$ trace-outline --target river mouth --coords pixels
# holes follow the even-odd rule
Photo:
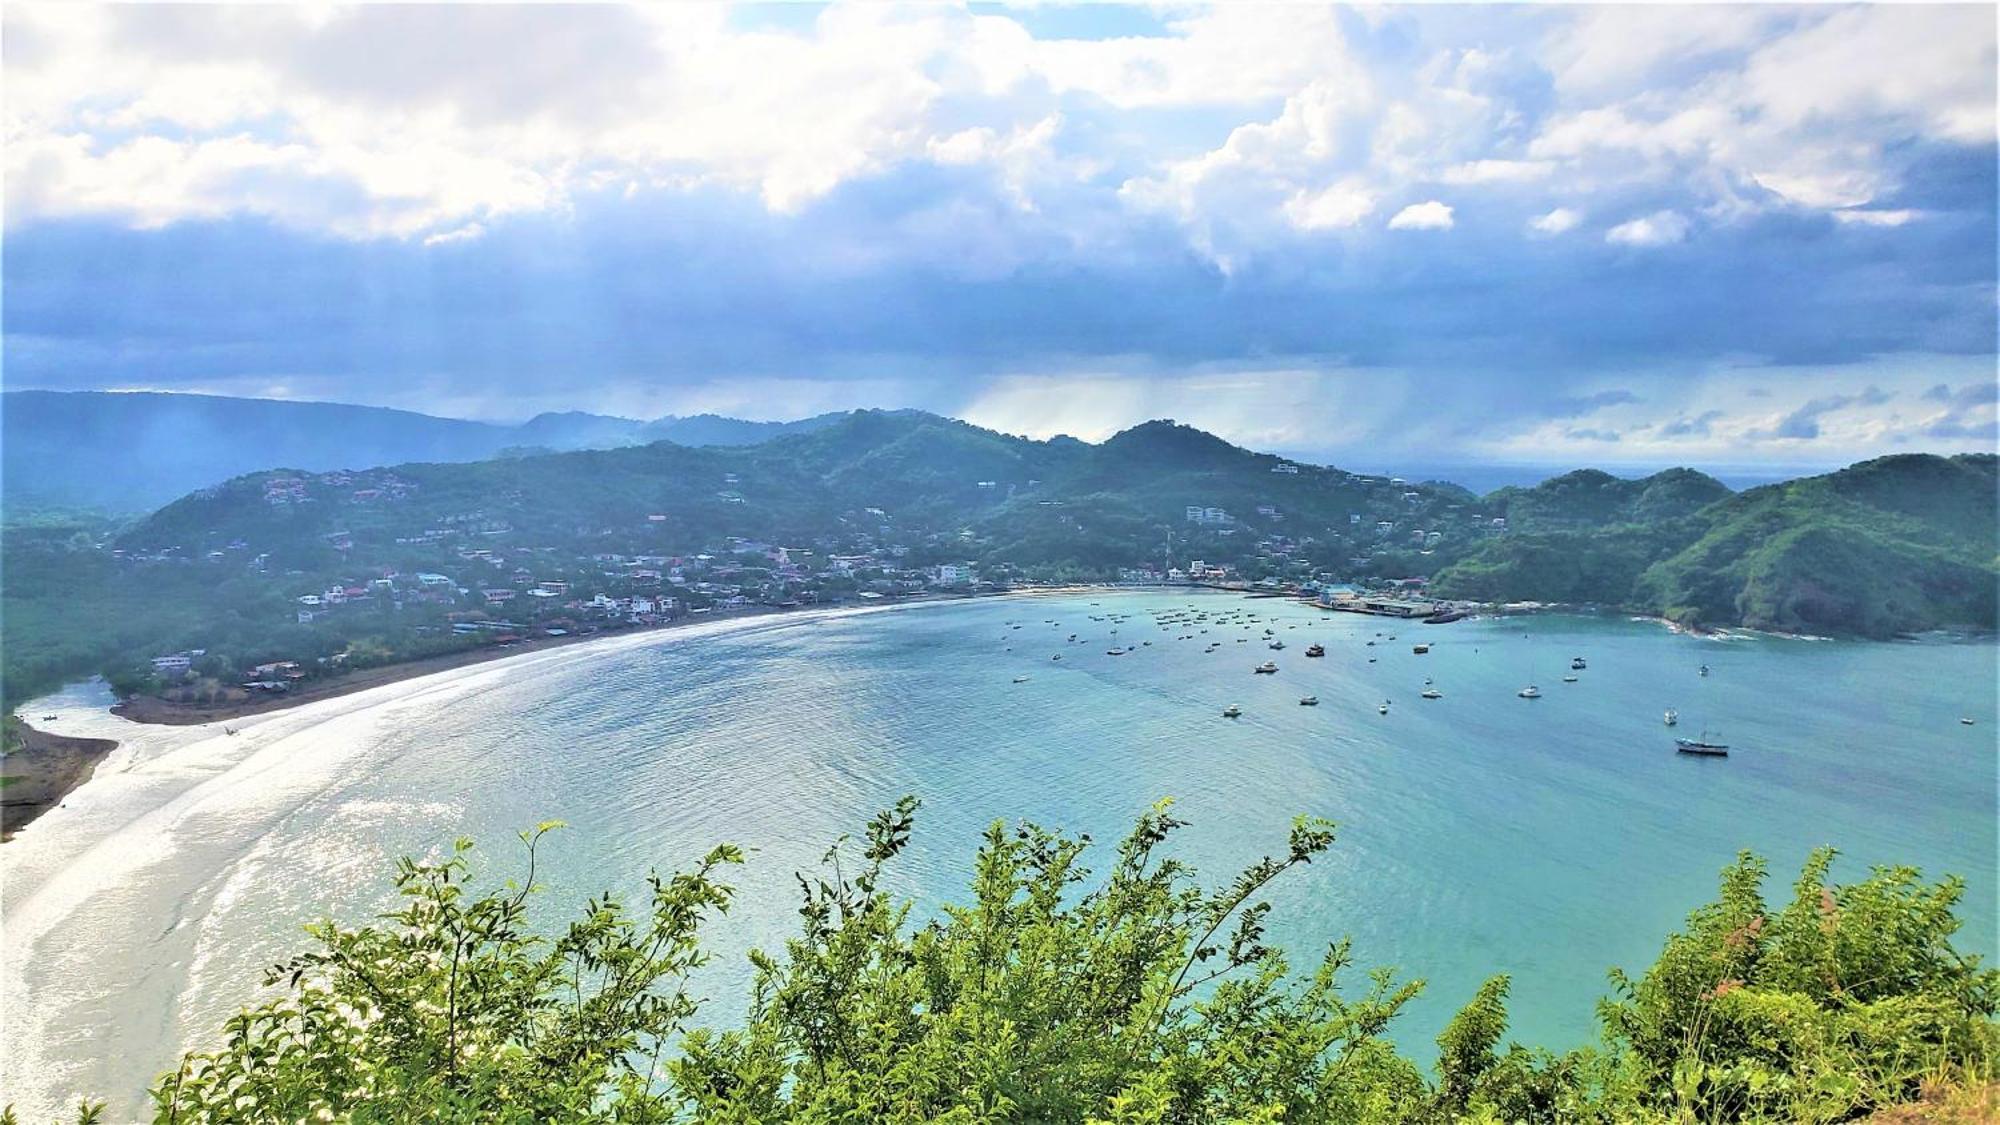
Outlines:
[[[1893,861],[1968,878],[1962,949],[1990,953],[1994,944],[1994,790],[1990,730],[1957,719],[1994,712],[1994,646],[1697,639],[1628,621],[1544,616],[1433,627],[1326,613],[1296,603],[1174,591],[999,599],[867,614],[758,620],[686,635],[632,636],[458,670],[255,719],[237,733],[124,725],[128,743],[71,802],[0,851],[7,887],[8,1091],[35,1117],[89,1091],[132,1113],[147,1082],[252,996],[263,967],[304,942],[298,927],[323,914],[362,919],[384,901],[391,858],[474,836],[493,878],[514,874],[514,832],[547,818],[571,824],[545,847],[541,911],[557,919],[597,890],[636,891],[645,870],[682,865],[723,839],[753,847],[736,910],[717,927],[707,1022],[735,1019],[749,947],[777,948],[796,922],[792,875],[903,792],[924,798],[915,844],[891,877],[926,906],[961,897],[973,846],[992,819],[1028,818],[1109,841],[1152,801],[1170,795],[1190,825],[1176,850],[1214,884],[1281,843],[1293,813],[1328,815],[1342,826],[1332,853],[1275,890],[1271,935],[1308,966],[1328,940],[1352,934],[1361,966],[1392,965],[1430,985],[1397,1034],[1418,1049],[1488,973],[1514,974],[1513,1039],[1560,1048],[1586,1041],[1608,967],[1642,968],[1740,848],[1767,852],[1778,887],[1813,845],[1842,847],[1842,876]],[[1679,710],[1682,734],[1711,725],[1738,748],[1726,762],[1678,758],[1663,708]]]

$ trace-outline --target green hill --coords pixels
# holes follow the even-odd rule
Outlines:
[[[626,613],[581,607],[581,599],[671,593],[678,612],[717,605],[895,595],[932,585],[942,564],[993,582],[1094,580],[1205,563],[1246,579],[1293,583],[1424,577],[1446,598],[1607,604],[1663,613],[1687,622],[1880,637],[1943,626],[1992,629],[1995,621],[1995,458],[1885,457],[1832,474],[1734,494],[1708,476],[1679,469],[1632,481],[1588,470],[1479,498],[1457,486],[1355,474],[1245,450],[1188,426],[1149,421],[1093,446],[1068,438],[1034,441],[919,412],[859,411],[792,428],[757,444],[692,447],[667,443],[352,470],[265,469],[190,493],[132,524],[10,521],[4,532],[4,688],[9,704],[95,671],[143,684],[149,657],[182,649],[209,649],[202,675],[223,683],[253,663],[306,657],[387,662],[489,642],[466,621],[516,617],[536,628],[619,627]]]
[[[1680,470],[1633,482],[1617,482],[1600,474],[1575,473],[1527,490],[1503,490],[1486,499],[1507,511],[1512,535],[1485,545],[1437,574],[1433,589],[1446,596],[1606,603],[1631,606],[1689,623],[1879,637],[1943,627],[1994,628],[1996,616],[1996,458],[1991,455],[1898,455],[1861,463],[1841,471],[1730,495],[1710,479]]]

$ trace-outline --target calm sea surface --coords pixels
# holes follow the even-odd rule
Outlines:
[[[1841,848],[1840,878],[1892,861],[1967,878],[1961,949],[1995,954],[1996,647],[1989,643],[1848,643],[1767,638],[1694,639],[1626,619],[1510,618],[1425,627],[1212,593],[1111,593],[962,603],[556,651],[370,695],[309,718],[272,717],[229,737],[164,746],[95,782],[56,815],[130,822],[42,870],[32,848],[14,859],[31,894],[8,904],[12,1044],[40,1044],[8,1077],[28,1105],[79,1088],[125,1098],[248,997],[259,969],[300,944],[298,926],[329,911],[354,919],[383,902],[389,859],[468,834],[511,875],[515,832],[546,818],[570,823],[544,849],[545,908],[558,914],[598,890],[638,891],[647,868],[682,865],[719,840],[753,846],[737,909],[718,926],[711,1020],[734,1018],[750,946],[777,947],[796,922],[792,874],[901,793],[925,801],[899,887],[930,906],[959,894],[979,832],[995,818],[1027,818],[1109,841],[1152,801],[1170,795],[1190,822],[1177,847],[1214,883],[1282,844],[1292,814],[1318,813],[1340,824],[1334,852],[1275,889],[1272,933],[1307,967],[1329,941],[1351,934],[1360,966],[1389,965],[1429,983],[1398,1036],[1419,1051],[1488,973],[1513,974],[1512,1036],[1556,1048],[1586,1041],[1608,967],[1643,968],[1739,849],[1767,854],[1779,895],[1811,846]],[[1704,729],[1734,748],[1726,761],[1676,756],[1671,737]],[[52,817],[45,850],[69,829]],[[1428,675],[1445,698],[1420,699]],[[1161,614],[1209,618],[1161,626]],[[1563,684],[1574,655],[1589,665]],[[1545,698],[1515,697],[1532,680]]]

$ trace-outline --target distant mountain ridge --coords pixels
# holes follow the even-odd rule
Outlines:
[[[789,422],[754,422],[708,414],[643,421],[579,412],[544,413],[516,426],[463,420],[379,407],[174,393],[23,390],[0,393],[0,463],[6,504],[17,508],[73,507],[135,514],[151,510],[181,495],[246,473],[281,466],[314,472],[420,462],[468,462],[528,451],[568,451],[636,445],[665,440],[687,445],[743,445],[816,428],[842,416],[831,414]]]
[[[394,468],[426,497],[449,497],[449,509],[426,499],[392,509],[340,499],[297,510],[263,503],[264,473],[185,497],[126,532],[132,548],[269,540],[272,535],[411,534],[460,508],[476,507],[521,534],[560,537],[579,527],[619,528],[652,519],[663,529],[801,541],[851,527],[854,512],[880,510],[900,524],[959,530],[969,558],[988,563],[1102,574],[1159,560],[1165,543],[1195,534],[1210,511],[1243,534],[1210,547],[1253,561],[1259,537],[1280,536],[1302,545],[1287,561],[1343,576],[1429,577],[1440,596],[1480,600],[1591,603],[1647,610],[1692,623],[1879,636],[1945,626],[1993,627],[1996,615],[1996,481],[1993,455],[1900,455],[1738,494],[1710,476],[1683,467],[1632,480],[1586,469],[1480,497],[1456,486],[1359,475],[1246,450],[1197,429],[1163,420],[1140,424],[1095,445],[1062,438],[1038,442],[919,412],[852,411],[753,445],[696,449],[667,444],[462,465],[408,465]],[[691,482],[738,481],[721,492]]]
[[[854,411],[745,445],[655,443],[459,462],[440,459],[346,472],[268,467],[199,489],[128,525],[50,519],[6,528],[0,675],[12,701],[91,672],[121,673],[157,653],[196,647],[264,660],[353,650],[378,663],[467,642],[420,612],[345,613],[324,622],[299,599],[335,587],[362,595],[376,576],[444,575],[479,607],[553,578],[574,599],[619,581],[634,559],[709,559],[735,577],[703,598],[733,595],[779,604],[853,596],[861,579],[831,561],[857,558],[878,592],[923,587],[944,565],[1004,581],[1084,582],[1179,568],[1287,583],[1427,578],[1434,593],[1461,600],[1590,603],[1664,614],[1686,622],[1879,637],[1949,626],[1992,631],[1996,624],[1996,457],[1904,455],[1741,493],[1684,468],[1631,481],[1587,469],[1481,497],[1457,486],[1354,473],[1251,451],[1173,421],[1145,422],[1096,445],[1062,437],[1036,441],[918,412]],[[545,420],[541,438],[602,430],[590,416]],[[779,548],[798,551],[811,570],[778,574]],[[87,474],[91,458],[69,457],[62,464]]]

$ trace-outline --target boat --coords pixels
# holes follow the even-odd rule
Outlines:
[[[1282,641],[1272,641],[1267,647],[1272,650],[1281,650],[1286,647]]]
[[[1729,748],[1727,745],[1707,741],[1706,732],[1701,739],[1691,739],[1679,738],[1675,740],[1677,752],[1697,756],[1706,756],[1727,757]]]
[[[1710,676],[1710,667],[1703,663],[1699,668],[1699,675],[1705,677]]]
[[[1427,644],[1420,643],[1413,645],[1413,654],[1421,655],[1429,653],[1431,646]]]
[[[1014,677],[1012,682],[1016,684],[1024,683],[1029,681],[1029,676],[1024,675]]]
[[[1223,717],[1232,719],[1237,718],[1243,713],[1240,707],[1232,704],[1226,707],[1221,713]]]
[[[1106,649],[1106,655],[1119,656],[1126,654],[1129,650],[1121,648]]]
[[[1434,700],[1443,698],[1443,693],[1435,688],[1428,688],[1420,694],[1423,699]]]
[[[1063,658],[1059,653],[1051,657],[1051,661],[1059,661]]]
[[[1562,677],[1562,682],[1567,683],[1575,683],[1579,682],[1579,677],[1572,675],[1566,675]]]
[[[1325,648],[1321,645],[1316,643],[1309,646],[1305,651],[1304,655],[1308,657],[1323,657],[1325,653]]]
[[[1537,699],[1542,697],[1538,687],[1534,684],[1530,684],[1516,693],[1520,698],[1529,699]]]
[[[1583,670],[1587,667],[1585,659],[1579,655],[1571,661],[1570,666],[1572,670]]]
[[[1668,708],[1663,712],[1663,719],[1664,725],[1671,727],[1677,725],[1678,721],[1678,713],[1676,709]]]
[[[1319,702],[1316,696],[1304,696],[1299,701],[1300,705],[1305,706],[1317,706]]]
[[[1424,680],[1425,687],[1431,686],[1434,681],[1432,676],[1426,676]]]
[[[48,714],[43,716],[42,717],[42,721],[53,721],[57,720],[59,716],[55,714]]]
[[[1390,706],[1389,701],[1385,701],[1378,706],[1378,714],[1385,715],[1389,713]]]
[[[1278,666],[1273,662],[1267,661],[1253,668],[1254,673],[1259,674],[1275,674],[1278,670]]]
[[[1960,720],[1961,725],[1970,726],[1974,725],[1974,720],[1969,717],[1962,717]]]

